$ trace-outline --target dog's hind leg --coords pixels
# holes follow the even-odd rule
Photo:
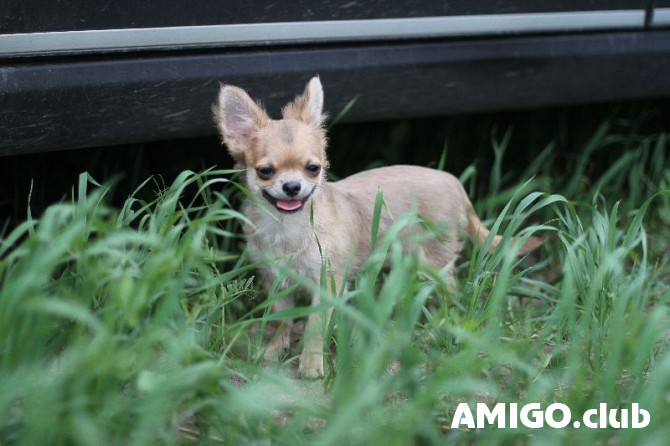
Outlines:
[[[458,282],[454,274],[455,262],[463,246],[461,241],[456,238],[447,238],[441,240],[435,239],[429,240],[422,251],[422,261],[437,271],[440,271],[447,291],[451,294],[456,294],[458,290]]]

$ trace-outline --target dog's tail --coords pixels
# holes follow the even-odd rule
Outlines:
[[[483,224],[473,210],[471,210],[468,215],[468,225],[467,229],[470,236],[471,240],[481,246],[483,245],[490,232]],[[529,252],[541,246],[547,239],[535,237],[529,237],[520,248],[517,255],[521,255]],[[489,252],[493,252],[502,239],[502,235],[496,235],[493,240],[489,248]]]

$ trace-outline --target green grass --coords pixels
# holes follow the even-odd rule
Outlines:
[[[469,245],[457,263],[458,288],[402,250],[401,241],[391,233],[370,232],[377,248],[361,273],[342,295],[325,299],[322,307],[300,307],[285,316],[301,316],[335,306],[326,379],[322,381],[297,381],[293,363],[267,365],[253,359],[262,347],[262,328],[271,321],[268,303],[282,297],[275,291],[266,301],[255,278],[255,267],[241,251],[240,226],[245,218],[234,209],[238,189],[230,183],[233,171],[184,172],[168,187],[147,182],[118,209],[106,204],[107,189],[83,173],[70,201],[54,205],[3,235],[0,242],[0,444],[52,445],[239,444],[567,444],[665,445],[670,434],[669,280],[670,171],[668,135],[616,135],[605,123],[559,176],[549,161],[559,156],[551,145],[513,179],[502,170],[510,138],[493,139],[494,160],[486,193],[479,192],[475,165],[463,170],[461,178],[477,198],[475,207],[497,234],[525,236],[537,233],[548,237],[548,243],[525,259],[516,258],[508,238],[492,255]],[[627,407],[635,401],[651,413],[651,424],[645,429],[450,429],[451,419],[459,402],[568,404],[574,417],[605,402],[610,407]],[[621,154],[595,177],[588,176],[604,151]],[[396,231],[419,216],[397,216]],[[153,189],[155,200],[147,203],[138,197]],[[446,150],[438,163],[450,167]],[[390,268],[381,268],[384,257],[390,258]]]

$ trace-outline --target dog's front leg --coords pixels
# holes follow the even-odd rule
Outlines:
[[[304,344],[299,359],[299,373],[302,378],[307,378],[312,379],[319,378],[324,376],[324,334],[329,324],[332,315],[333,307],[329,306],[325,311],[321,309],[316,310],[311,313],[308,318],[303,337]],[[312,306],[318,306],[323,301],[320,297],[320,293],[316,292],[312,297]],[[335,281],[338,290],[342,282],[336,278]],[[328,292],[323,286],[321,292]],[[337,289],[334,295],[336,296],[339,292]]]
[[[299,358],[299,373],[302,378],[319,378],[324,376],[323,352],[324,346],[324,332],[325,326],[323,322],[323,311],[317,310],[308,317],[303,338],[304,340],[304,346]],[[333,309],[328,309],[327,319],[329,320]]]
[[[271,361],[281,359],[285,352],[289,350],[290,346],[290,337],[293,325],[293,320],[289,319],[286,320],[278,321],[279,325],[267,345],[263,355],[265,360]],[[286,297],[273,304],[272,308],[273,313],[275,313],[290,309],[294,307],[293,297]]]

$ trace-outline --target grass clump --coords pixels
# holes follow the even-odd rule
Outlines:
[[[3,444],[148,444],[157,441],[174,444],[202,429],[207,438],[208,426],[197,422],[202,413],[226,429],[212,437],[235,438],[237,434],[247,438],[253,430],[244,419],[245,404],[252,415],[256,408],[246,403],[235,407],[214,403],[238,399],[239,383],[245,381],[242,371],[230,369],[221,359],[226,347],[227,321],[231,319],[226,311],[233,301],[251,293],[253,279],[241,277],[250,267],[236,263],[238,256],[225,249],[231,226],[243,217],[229,206],[226,195],[211,191],[227,172],[184,173],[151,204],[130,198],[120,212],[104,206],[105,187],[88,190],[93,181],[85,174],[81,176],[78,194],[72,202],[50,206],[39,220],[26,221],[3,239],[0,266],[0,362],[0,435]],[[198,188],[202,205],[182,203],[185,188]],[[228,271],[221,273],[216,265],[230,265]],[[262,379],[254,385],[267,386]]]
[[[291,363],[269,366],[255,359],[262,348],[262,328],[275,319],[255,280],[255,267],[240,250],[239,226],[245,219],[233,206],[232,171],[184,172],[149,203],[132,195],[119,210],[105,204],[106,189],[84,174],[71,201],[51,206],[38,218],[30,218],[0,238],[0,444],[312,444],[664,444],[670,433],[670,395],[668,223],[670,168],[667,164],[668,137],[622,138],[599,129],[567,175],[554,175],[546,161],[555,155],[550,146],[517,185],[503,175],[501,162],[494,163],[490,193],[476,201],[480,214],[490,215],[492,232],[507,236],[495,252],[470,247],[456,266],[457,287],[404,251],[396,232],[421,216],[398,217],[395,228],[384,235],[371,231],[376,248],[363,271],[341,295],[323,299],[336,310],[328,332],[332,342],[325,381],[296,381]],[[451,421],[460,402],[509,403],[566,403],[575,418],[604,402],[611,408],[625,408],[636,402],[651,414],[651,424],[644,429],[526,428],[451,429]],[[511,236],[545,235],[549,241],[526,259],[515,256]],[[625,154],[596,178],[589,177],[589,167],[599,150],[615,146]],[[465,169],[462,179],[474,191],[476,168]],[[496,159],[503,157],[510,138],[494,143]],[[305,315],[325,308],[305,306],[283,316]],[[269,303],[281,297],[281,292],[272,290]]]

